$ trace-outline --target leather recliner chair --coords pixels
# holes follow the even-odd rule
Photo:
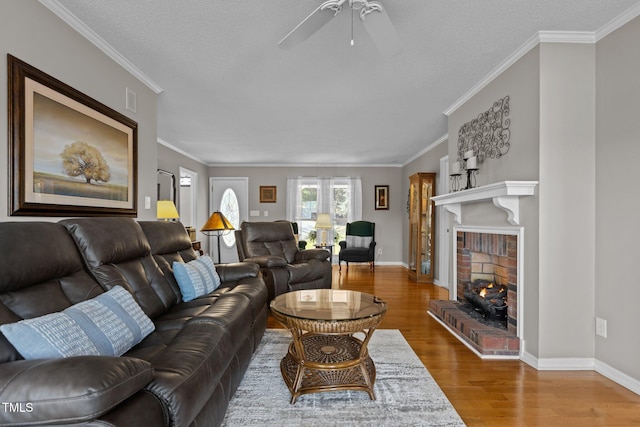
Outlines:
[[[311,249],[300,251],[296,242],[290,222],[243,222],[239,230],[236,230],[236,245],[240,261],[254,263],[259,265],[269,292],[270,300],[281,294],[295,290],[331,288],[332,278],[332,272],[330,259],[331,255],[329,251],[322,249]]]

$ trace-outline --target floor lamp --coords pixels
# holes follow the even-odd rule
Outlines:
[[[213,235],[217,236],[218,264],[222,263],[221,262],[220,241],[221,235],[228,231],[234,230],[234,228],[225,216],[219,211],[214,211],[211,215],[207,222],[205,224],[200,231],[204,234],[209,236]],[[216,233],[214,234],[208,234],[210,233]]]

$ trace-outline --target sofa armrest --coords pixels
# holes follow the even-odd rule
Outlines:
[[[222,282],[238,281],[247,278],[258,277],[260,269],[257,264],[248,262],[242,262],[238,263],[216,264],[215,268]]]
[[[259,256],[247,258],[242,262],[246,262],[258,264],[261,268],[265,268],[284,267],[288,264],[286,259],[281,257],[275,256],[266,255],[264,256]]]
[[[347,246],[347,242],[345,241],[341,241],[340,240],[339,245],[341,249],[345,249]]]
[[[298,252],[296,256],[296,261],[304,261],[314,259],[321,260],[325,260],[330,258],[331,254],[328,250],[324,249],[306,249],[308,250]]]
[[[55,422],[67,424],[92,420],[106,413],[135,393],[143,388],[153,379],[154,373],[150,364],[144,360],[126,357],[86,356],[57,359],[22,360],[0,364],[0,401],[4,407],[0,408],[0,425],[37,425]]]

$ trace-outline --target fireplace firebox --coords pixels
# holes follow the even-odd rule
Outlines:
[[[503,285],[498,285],[491,281],[478,279],[465,285],[464,295],[465,299],[470,305],[474,311],[478,313],[483,318],[496,321],[504,321],[504,327],[506,330],[507,308],[507,286]]]

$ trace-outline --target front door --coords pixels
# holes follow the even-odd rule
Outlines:
[[[238,229],[241,223],[248,220],[248,177],[210,177],[210,214],[215,211],[219,211],[223,213],[235,228]],[[230,231],[219,237],[220,259],[222,263],[238,262],[238,257],[235,242],[234,232]],[[209,241],[210,254],[216,263],[218,262],[218,239],[216,231]]]

